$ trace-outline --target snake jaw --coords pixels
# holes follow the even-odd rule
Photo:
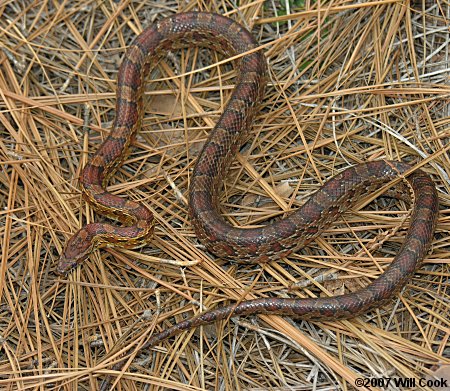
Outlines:
[[[77,261],[70,260],[66,258],[62,254],[59,261],[57,266],[56,273],[61,276],[67,276],[69,271],[76,267],[78,263]]]

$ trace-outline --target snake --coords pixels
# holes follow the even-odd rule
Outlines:
[[[233,92],[197,159],[189,187],[189,215],[196,235],[206,249],[217,256],[245,263],[262,263],[281,259],[307,245],[336,220],[338,216],[352,208],[363,197],[390,183],[406,183],[407,190],[393,192],[401,199],[408,199],[411,205],[409,224],[403,244],[388,267],[380,276],[358,291],[330,297],[296,298],[262,297],[216,308],[180,322],[152,336],[144,346],[151,347],[188,329],[236,316],[263,314],[275,314],[320,321],[351,318],[383,305],[405,286],[429,251],[435,230],[439,208],[436,188],[429,175],[405,162],[390,160],[378,160],[360,163],[345,169],[330,179],[301,206],[286,217],[275,219],[264,226],[246,229],[233,226],[221,215],[219,208],[220,193],[227,170],[241,147],[248,139],[252,122],[260,107],[267,79],[267,66],[265,57],[251,33],[240,24],[227,17],[205,12],[186,12],[167,17],[151,25],[138,35],[127,50],[118,73],[117,86],[116,115],[111,132],[81,172],[80,181],[83,197],[97,212],[120,222],[122,226],[99,223],[86,224],[69,239],[59,259],[57,273],[65,275],[89,256],[95,249],[108,246],[138,248],[151,243],[155,219],[151,210],[142,204],[111,194],[106,188],[109,179],[123,163],[141,125],[143,114],[143,87],[151,66],[170,51],[185,47],[200,46],[212,48],[234,61],[237,76]]]

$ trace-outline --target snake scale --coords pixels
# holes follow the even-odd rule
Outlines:
[[[151,240],[154,222],[152,213],[143,205],[115,196],[105,189],[107,181],[124,160],[127,151],[141,125],[143,110],[143,86],[151,64],[172,49],[189,46],[210,46],[227,56],[236,56],[237,80],[233,93],[197,160],[189,189],[189,214],[197,236],[207,249],[218,256],[245,262],[265,262],[281,258],[311,242],[342,213],[352,207],[362,195],[376,191],[382,185],[408,174],[405,179],[411,189],[413,205],[409,228],[403,245],[385,272],[362,290],[334,297],[301,299],[265,298],[245,301],[211,310],[177,324],[151,338],[145,346],[150,347],[185,330],[232,316],[256,314],[277,314],[310,319],[329,320],[348,318],[382,305],[406,284],[427,252],[433,237],[438,213],[438,202],[436,189],[430,177],[419,169],[410,173],[411,166],[402,162],[381,160],[353,166],[333,177],[300,208],[284,218],[260,228],[242,229],[231,226],[219,213],[218,201],[221,182],[238,150],[248,136],[248,132],[263,95],[266,78],[266,61],[254,38],[244,27],[228,18],[210,13],[189,12],[168,17],[145,29],[129,47],[121,65],[118,76],[116,116],[112,131],[82,172],[80,180],[84,198],[100,213],[124,223],[122,227],[99,223],[89,224],[81,228],[68,242],[58,264],[57,273],[64,274],[88,257],[95,248],[111,245],[133,248],[145,245]]]

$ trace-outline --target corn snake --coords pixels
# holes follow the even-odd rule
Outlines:
[[[151,239],[154,222],[152,213],[144,206],[109,193],[105,188],[108,180],[123,162],[125,154],[141,125],[144,80],[149,71],[151,60],[174,48],[196,45],[209,45],[216,41],[216,49],[228,56],[240,56],[237,62],[238,75],[235,88],[230,99],[197,160],[189,189],[189,215],[197,236],[207,249],[218,256],[246,262],[265,262],[279,259],[306,245],[316,237],[342,213],[352,207],[363,194],[370,192],[410,171],[411,165],[401,162],[383,160],[356,165],[349,168],[332,178],[301,207],[287,217],[261,228],[242,229],[231,226],[218,212],[218,200],[220,183],[236,153],[248,135],[248,131],[263,95],[266,76],[266,61],[255,40],[245,28],[229,19],[215,14],[189,12],[164,19],[143,31],[128,49],[119,71],[115,122],[111,132],[82,172],[80,180],[83,196],[98,212],[121,222],[126,226],[120,227],[97,223],[84,226],[69,240],[60,259],[56,272],[64,274],[87,258],[95,248],[110,245],[134,248],[148,244]],[[196,317],[188,319],[152,337],[144,347],[150,347],[185,330],[229,317],[262,313],[285,315],[310,319],[329,320],[348,318],[382,305],[401,289],[411,277],[428,250],[434,233],[438,212],[438,201],[435,187],[429,176],[419,169],[405,177],[413,193],[412,216],[404,244],[386,271],[376,280],[358,292],[327,298],[295,299],[263,298],[246,301],[205,312]]]

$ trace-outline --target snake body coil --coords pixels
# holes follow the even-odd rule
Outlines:
[[[247,229],[236,228],[227,223],[218,211],[218,190],[231,161],[244,141],[263,93],[266,76],[266,61],[251,34],[239,24],[222,16],[206,13],[184,13],[167,18],[144,30],[129,48],[121,65],[118,77],[116,117],[112,131],[84,169],[80,180],[84,197],[98,212],[121,221],[126,227],[117,227],[97,223],[84,226],[69,240],[58,266],[58,272],[64,274],[87,257],[97,247],[112,245],[137,248],[150,241],[153,228],[153,215],[146,207],[110,194],[105,188],[107,180],[122,163],[126,152],[140,126],[142,115],[142,98],[144,81],[152,60],[161,56],[165,51],[180,47],[196,45],[211,46],[228,56],[240,56],[236,62],[238,72],[236,86],[230,99],[197,160],[189,190],[189,214],[197,236],[209,250],[219,256],[234,259],[238,261],[261,262],[278,259],[310,242],[339,215],[357,202],[361,195],[376,191],[380,186],[401,176],[411,168],[408,164],[392,161],[378,161],[354,166],[333,177],[300,208],[287,217],[261,228]],[[327,298],[297,299],[262,298],[216,309],[179,323],[154,337],[147,343],[147,347],[187,329],[233,316],[263,313],[294,316],[312,319],[339,319],[352,317],[382,304],[402,288],[411,277],[428,250],[433,236],[438,212],[438,202],[435,187],[428,175],[417,169],[406,177],[413,194],[413,206],[410,225],[404,244],[386,271],[376,280],[358,292]]]

